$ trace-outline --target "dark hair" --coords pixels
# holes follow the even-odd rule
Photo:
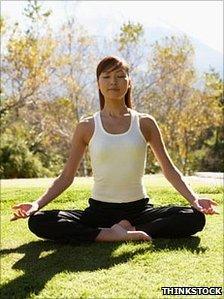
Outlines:
[[[123,60],[118,57],[114,56],[106,56],[100,61],[97,67],[96,73],[97,77],[97,80],[99,80],[99,77],[101,73],[109,70],[112,71],[121,67],[126,71],[129,76],[129,67],[127,63]],[[127,92],[125,95],[125,103],[128,108],[132,108],[132,106],[131,99],[132,101],[131,95],[132,87],[130,81],[130,87],[129,87]],[[100,108],[102,110],[104,108],[105,100],[103,95],[99,88],[99,92]]]

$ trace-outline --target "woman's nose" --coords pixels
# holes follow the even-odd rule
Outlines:
[[[110,81],[111,84],[116,84],[118,80],[117,79],[116,77],[112,77]]]

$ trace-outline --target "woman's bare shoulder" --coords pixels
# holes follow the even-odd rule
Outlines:
[[[94,124],[94,116],[92,115],[88,116],[82,116],[79,121],[79,124],[82,124],[83,128],[84,126],[88,127],[86,126],[92,126],[90,125]]]
[[[87,144],[88,144],[94,132],[94,126],[95,128],[94,119],[94,115],[89,115],[91,116],[83,116],[81,117],[77,126],[79,127],[79,129],[82,133],[84,139]]]
[[[140,122],[146,122],[150,120],[151,121],[155,121],[155,119],[151,114],[143,112],[139,112],[139,111],[131,109],[136,113],[137,113],[137,116],[138,114],[140,120],[142,121]]]
[[[138,113],[139,119],[140,128],[142,132],[142,133],[147,141],[149,141],[151,133],[152,133],[155,126],[156,122],[155,118],[150,114],[142,112],[140,112],[136,111],[137,115]]]

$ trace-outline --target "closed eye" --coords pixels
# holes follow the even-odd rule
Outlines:
[[[121,76],[117,76],[117,78],[126,78],[126,75],[119,75]],[[104,79],[110,78],[110,76],[103,76]]]
[[[116,76],[119,78],[125,78],[127,76]],[[105,76],[102,78],[109,78],[109,76]]]

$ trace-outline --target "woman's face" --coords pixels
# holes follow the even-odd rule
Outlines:
[[[123,98],[127,92],[128,88],[129,88],[130,80],[128,75],[125,70],[122,67],[111,71],[102,72],[99,77],[98,84],[100,90],[104,97],[105,98]]]

